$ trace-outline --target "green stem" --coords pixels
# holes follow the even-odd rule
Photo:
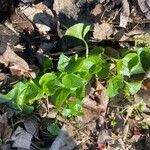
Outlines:
[[[86,58],[88,58],[89,54],[89,48],[87,43],[84,39],[83,41],[85,45],[86,51]]]

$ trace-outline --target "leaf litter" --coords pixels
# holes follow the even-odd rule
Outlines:
[[[40,2],[36,1],[18,1],[17,8],[13,11],[17,4],[7,5],[13,2],[8,1],[0,0],[0,11],[7,14],[12,6],[13,15],[6,17],[7,20],[0,29],[0,64],[3,66],[0,66],[0,89],[2,93],[6,92],[14,82],[22,81],[22,77],[35,78],[41,71],[41,66],[46,58],[50,55],[57,57],[64,48],[64,53],[69,54],[65,49],[72,49],[78,42],[69,42],[65,39],[60,39],[64,33],[64,29],[79,22],[83,22],[91,25],[91,41],[107,48],[107,55],[120,57],[118,51],[116,50],[117,46],[131,48],[130,42],[136,41],[137,46],[143,44],[149,44],[149,40],[145,40],[145,34],[149,34],[149,30],[150,8],[149,0],[130,0],[132,1],[122,0],[113,1],[95,0],[83,1],[79,0],[75,1],[68,0],[63,2],[59,0],[52,2],[45,0]],[[74,117],[72,120],[61,116],[55,109],[53,102],[53,98],[50,100],[46,98],[39,102],[35,114],[31,117],[19,114],[6,104],[0,104],[8,109],[1,109],[0,126],[1,126],[0,137],[2,142],[0,145],[1,149],[19,148],[28,149],[39,149],[43,148],[54,149],[92,149],[107,150],[112,149],[116,150],[133,149],[150,149],[149,142],[149,129],[148,127],[150,107],[149,96],[149,75],[147,75],[143,81],[143,85],[137,94],[132,97],[133,101],[131,102],[124,101],[124,96],[118,88],[119,96],[109,99],[106,95],[106,80],[99,80],[95,79],[94,84],[91,81],[87,93],[83,100],[82,107],[84,112],[83,116]],[[58,135],[53,136],[50,132],[55,133],[52,129],[60,131]],[[52,67],[49,59],[48,65],[48,69]],[[32,66],[36,66],[37,70],[34,70]],[[81,39],[85,38],[81,34]],[[17,47],[24,48],[18,50]],[[111,90],[115,91],[116,89]]]

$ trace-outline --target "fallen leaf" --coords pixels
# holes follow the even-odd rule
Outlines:
[[[94,25],[94,30],[93,35],[94,39],[100,40],[107,39],[113,34],[113,26],[112,25],[108,23],[105,23],[99,24],[98,23]]]
[[[7,117],[6,113],[1,116],[0,117],[0,139],[3,141],[8,140],[6,139],[10,138],[12,131],[12,130],[8,124],[7,121]]]
[[[138,0],[138,3],[141,10],[143,12],[147,19],[150,19],[150,0]]]
[[[11,150],[11,144],[2,144],[0,147],[1,150]]]
[[[32,137],[32,135],[28,133],[23,129],[20,127],[18,127],[15,131],[11,137],[11,139],[13,142],[13,143],[12,147],[17,148],[21,148],[30,150],[31,143]]]
[[[146,85],[145,88],[141,88],[139,92],[138,93],[134,95],[134,98],[136,102],[144,102],[149,109],[150,107],[150,90],[146,88]],[[149,86],[149,85],[148,84],[148,86]]]
[[[83,113],[84,111],[83,122],[86,123],[87,123],[93,120],[98,118],[100,114],[101,113],[105,111],[103,106],[99,105],[97,105],[96,101],[95,101],[91,99],[87,96],[87,98],[86,96],[83,100]]]
[[[7,79],[7,75],[3,73],[0,73],[0,81],[8,80]]]
[[[27,132],[34,136],[36,136],[38,132],[39,128],[39,124],[35,118],[34,120],[32,115],[32,118],[29,118],[24,121],[24,125],[26,129]]]
[[[76,141],[72,138],[70,134],[72,131],[69,131],[67,127],[67,126],[64,125],[61,129],[60,133],[59,134],[55,140],[52,144],[52,145],[49,150],[62,150],[60,149],[65,150],[70,150],[74,149],[76,145]]]
[[[91,14],[95,16],[100,15],[101,15],[102,11],[103,13],[103,8],[102,4],[97,4],[93,10],[92,9]]]
[[[5,65],[6,68],[7,66],[10,70],[12,74],[13,75],[22,76],[20,75],[30,77],[35,77],[35,73],[33,72],[32,71],[29,67],[29,66],[25,60],[24,60],[20,57],[12,50],[10,46],[7,45],[6,51],[1,55],[0,56],[0,63]]]
[[[14,28],[18,30],[18,31],[23,30],[21,31],[26,30],[30,32],[28,33],[31,33],[33,29],[33,26],[31,22],[26,18],[25,17],[18,8],[16,8],[15,13],[12,14],[10,18],[12,25],[16,27]]]
[[[122,0],[122,10],[120,16],[120,22],[119,26],[125,28],[128,22],[130,11],[128,0]]]
[[[21,6],[21,13],[23,13],[28,19],[29,20],[37,27],[40,32],[45,34],[46,32],[50,31],[51,27],[54,25],[53,16],[54,18],[52,11],[50,9],[46,9],[45,11],[40,10],[33,6],[31,7],[32,6],[25,7],[27,6],[23,6],[22,8]]]
[[[108,101],[108,97],[106,95],[106,90],[104,86],[98,81],[96,81],[96,84],[95,89],[91,87],[91,89],[89,89],[89,93],[88,94],[83,100],[83,113],[84,111],[83,122],[86,123],[87,123],[95,119],[98,119],[100,116],[105,117],[105,115],[107,107]],[[103,122],[102,119],[101,122]]]
[[[100,144],[104,144],[108,143],[113,140],[111,136],[110,130],[109,132],[107,129],[104,129],[99,132],[98,141],[97,143]]]
[[[36,3],[35,8],[39,10],[44,11],[49,8],[41,2],[37,4]]]
[[[46,117],[47,118],[51,119],[55,119],[58,113],[55,109],[53,109],[49,111]]]

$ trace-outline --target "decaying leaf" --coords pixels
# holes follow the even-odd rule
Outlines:
[[[15,131],[11,137],[11,140],[14,142],[13,145],[14,148],[19,148],[28,149],[29,150],[31,145],[32,135],[30,134],[20,127],[18,127]]]
[[[93,120],[93,119],[97,119],[100,114],[100,113],[104,112],[104,107],[100,105],[97,105],[96,101],[93,100],[88,97],[85,97],[83,100],[83,110],[84,114],[83,119],[84,123],[87,123]]]
[[[112,139],[111,134],[109,130],[103,129],[104,130],[100,131],[98,139],[98,144],[105,144],[111,141],[112,141]]]
[[[100,115],[104,117],[105,115],[108,102],[108,97],[106,95],[106,90],[103,86],[98,80],[96,84],[96,89],[91,88],[89,95],[90,96],[86,96],[83,100],[83,113],[84,111],[83,122],[86,123],[87,123],[93,120],[94,119],[98,119]],[[103,122],[103,120],[100,121]]]
[[[7,75],[3,73],[0,73],[0,81],[3,81],[7,79]]]
[[[92,15],[97,16],[101,15],[102,11],[103,13],[103,8],[102,4],[97,4],[93,10],[91,12]]]
[[[139,91],[137,94],[136,93],[134,97],[136,102],[144,102],[149,109],[150,107],[150,79],[146,79],[145,81],[144,79],[143,86]]]
[[[64,125],[61,129],[61,130],[58,136],[53,143],[49,150],[62,150],[60,149],[65,150],[71,150],[75,148],[76,144],[75,140],[71,137],[70,133],[72,132],[68,131],[68,128]]]
[[[118,26],[123,27],[125,28],[128,22],[129,14],[130,14],[130,10],[128,0],[122,0],[122,11],[120,15],[120,25]]]
[[[7,66],[10,70],[13,76],[14,75],[21,76],[21,75],[29,77],[35,77],[35,73],[33,73],[31,69],[30,70],[29,66],[25,60],[24,60],[20,57],[12,50],[10,46],[7,45],[6,51],[1,55],[0,56],[0,63],[5,65],[6,68]]]
[[[24,121],[24,125],[26,129],[27,132],[34,136],[36,136],[37,133],[39,129],[39,125],[36,119],[33,119],[33,115],[32,118],[29,118]]]
[[[39,31],[43,33],[47,33],[45,32],[50,31],[51,28],[54,23],[53,18],[53,14],[51,10],[49,9],[48,9],[44,11],[38,9],[34,7],[29,6],[27,7],[25,6],[21,8],[21,12],[34,24],[35,24]]]
[[[93,35],[94,39],[99,40],[108,39],[113,33],[113,26],[112,25],[108,23],[105,23],[99,24],[98,23],[94,25],[94,30]]]
[[[17,8],[16,7],[15,13],[12,14],[10,19],[13,26],[15,26],[15,31],[17,28],[18,31],[22,30],[26,30],[30,32],[30,34],[33,29],[33,26],[31,22],[27,19],[26,19],[19,9]]]
[[[6,113],[1,116],[0,117],[0,139],[3,141],[8,140],[6,139],[10,138],[12,131],[12,130],[8,124],[7,121],[7,117]]]
[[[144,13],[147,19],[150,19],[150,0],[138,0],[138,3],[142,12]]]

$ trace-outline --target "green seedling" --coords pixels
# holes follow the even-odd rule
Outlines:
[[[90,31],[90,27],[88,24],[88,26],[82,23],[77,23],[79,24],[76,24],[72,26],[68,29],[67,30],[65,34],[65,35],[74,37],[79,39],[82,40],[85,45],[86,51],[86,57],[88,57],[89,53],[89,48],[87,43],[85,39],[86,34]]]

